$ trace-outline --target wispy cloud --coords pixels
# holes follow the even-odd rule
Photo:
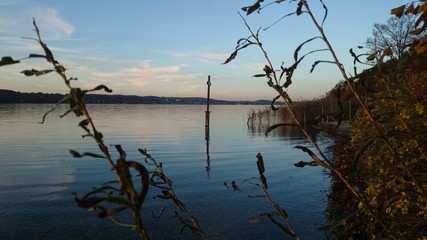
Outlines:
[[[17,36],[16,34],[28,33],[33,27],[31,22],[33,17],[39,26],[43,28],[43,33],[45,36],[58,39],[59,38],[70,37],[76,30],[72,24],[62,18],[61,14],[57,9],[50,7],[44,7],[28,8],[26,1],[17,1],[1,0],[0,5],[3,9],[0,9],[0,33]]]
[[[148,78],[154,81],[159,81],[166,82],[175,80],[179,80],[181,78],[180,71],[188,65],[182,64],[167,66],[153,66],[150,60],[146,60],[136,66],[126,67],[120,69],[115,71],[108,71],[96,72],[95,76],[102,78],[113,79],[146,79]]]
[[[175,51],[161,50],[151,50],[149,51],[165,55],[169,57],[176,58],[186,58],[192,55],[190,54],[192,53],[186,52]]]
[[[227,53],[218,53],[204,52],[198,54],[198,58],[201,62],[205,63],[209,63],[218,64],[222,63],[227,59],[228,55]]]
[[[158,50],[151,50],[149,51],[153,52],[168,56],[168,57],[178,59],[186,59],[189,61],[196,59],[198,61],[209,64],[219,64],[225,61],[227,58],[229,54],[227,53],[222,53],[212,52],[212,51],[208,49],[209,50],[198,50],[180,51]]]
[[[185,94],[186,93],[190,93],[202,87],[202,84],[194,83],[186,81],[179,84],[179,88],[178,92],[181,93]]]
[[[201,85],[193,82],[202,78],[205,74],[191,73],[184,73],[183,70],[188,65],[182,64],[163,66],[155,66],[151,60],[141,61],[139,65],[119,68],[116,70],[112,70],[108,71],[82,67],[78,68],[83,72],[87,72],[83,75],[90,78],[91,82],[100,82],[107,83],[112,89],[125,90],[135,92],[140,91],[141,87],[145,87],[145,89],[175,89],[176,92],[183,93],[191,92],[200,87]]]
[[[75,30],[75,27],[62,18],[57,10],[53,8],[47,7],[37,8],[30,11],[30,12],[36,20],[38,24],[51,34],[53,34],[53,37],[58,38],[65,36],[70,37]]]
[[[4,44],[0,47],[0,51],[4,51],[5,53],[12,54],[17,53],[19,54],[24,53],[24,55],[28,55],[30,53],[42,53],[43,51],[39,43],[35,41],[33,41],[26,39],[21,39],[15,38],[17,39],[11,38],[13,39],[7,39]],[[48,46],[51,51],[55,53],[78,53],[78,50],[64,48],[50,45]],[[0,37],[0,41],[2,40]]]

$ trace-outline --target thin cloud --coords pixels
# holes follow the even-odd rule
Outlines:
[[[149,51],[153,52],[166,55],[167,56],[174,58],[187,58],[191,56],[191,54],[187,52],[174,51],[162,50],[151,50]]]
[[[197,84],[189,82],[183,82],[179,84],[181,85],[180,86],[178,92],[181,93],[189,93],[193,92],[198,89],[202,87],[202,84]]]
[[[17,1],[13,4],[9,1],[0,1],[0,5],[2,8],[0,11],[0,32],[9,35],[17,36],[16,34],[20,35],[24,33],[29,33],[33,29],[32,20],[34,18],[39,27],[43,28],[43,35],[46,36],[57,39],[66,37],[70,37],[75,32],[76,28],[70,23],[62,18],[58,10],[50,7],[27,8],[25,2],[21,1]]]
[[[205,63],[214,64],[218,64],[224,62],[227,58],[229,54],[227,53],[214,53],[210,51],[200,51],[196,50],[186,51],[178,51],[158,50],[151,50],[149,51],[165,55],[172,58],[183,59],[188,59],[189,61],[193,59],[196,59],[201,62]]]
[[[56,38],[60,38],[64,36],[70,37],[75,30],[74,26],[63,19],[61,17],[59,13],[56,9],[48,7],[42,7],[44,8],[39,8],[31,10],[30,12],[36,20],[37,24],[50,34],[51,34]]]
[[[23,57],[26,55],[28,56],[29,53],[38,53],[43,54],[43,51],[39,43],[35,41],[33,41],[26,39],[13,39],[11,40],[7,40],[7,41],[4,45],[0,46],[0,51],[2,51],[10,55],[18,54],[18,56]],[[79,52],[76,50],[49,45],[49,48],[54,54],[59,53],[66,53],[70,54],[74,53],[75,54]]]
[[[167,85],[174,86],[180,92],[188,92],[198,88],[198,84],[192,85],[189,81],[200,79],[204,75],[202,74],[193,73],[189,74],[183,73],[183,68],[188,66],[184,64],[165,66],[154,66],[151,61],[147,60],[136,66],[126,67],[121,68],[114,71],[93,70],[84,74],[88,76],[89,74],[91,79],[96,79],[109,82],[111,87],[121,88],[125,87],[130,89],[133,87],[138,88],[142,86],[151,87],[149,86]]]
[[[123,79],[123,78],[127,79],[132,78],[149,78],[153,80],[166,81],[178,80],[181,77],[180,73],[182,69],[188,65],[183,64],[167,66],[152,66],[150,61],[145,61],[137,66],[127,67],[122,68],[116,71],[107,71],[99,72],[95,73],[96,76],[104,78],[119,78]]]
[[[229,54],[225,53],[216,53],[206,52],[204,53],[200,53],[198,56],[198,58],[201,62],[206,63],[210,63],[219,64],[225,61],[227,58]]]

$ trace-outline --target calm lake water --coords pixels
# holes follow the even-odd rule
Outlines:
[[[289,213],[290,221],[302,239],[324,239],[323,233],[317,229],[326,223],[324,216],[326,197],[330,184],[328,175],[319,167],[297,168],[292,164],[299,161],[311,161],[307,154],[293,148],[297,145],[310,146],[303,138],[289,129],[274,130],[267,138],[259,127],[248,128],[246,124],[247,114],[251,109],[262,109],[264,106],[220,105],[211,106],[211,121],[208,159],[204,125],[205,106],[197,105],[88,105],[93,117],[107,144],[121,144],[127,153],[129,160],[144,160],[136,149],[145,148],[163,165],[166,175],[174,181],[175,191],[188,208],[198,219],[209,239],[287,239],[267,218],[257,223],[251,223],[260,213],[274,210],[269,203],[261,199],[247,198],[261,193],[259,188],[249,185],[241,186],[241,192],[235,192],[224,187],[224,182],[241,181],[250,177],[257,177],[256,155],[259,151],[264,158],[270,195]],[[101,219],[76,206],[71,192],[83,194],[115,178],[106,161],[90,158],[75,159],[70,156],[68,150],[100,152],[92,139],[80,137],[84,132],[76,126],[80,120],[71,114],[61,119],[57,117],[65,111],[66,105],[48,115],[46,124],[38,124],[42,117],[53,105],[21,104],[0,104],[0,240],[38,239],[138,239],[135,233],[112,223],[109,219]],[[187,229],[181,237],[179,224],[172,217],[174,208],[169,201],[149,198],[143,206],[145,224],[152,239],[194,239]],[[318,134],[317,140],[324,149],[332,141]],[[158,212],[162,206],[168,206],[160,219],[153,219],[151,212]],[[149,194],[154,197],[160,190],[151,188]]]

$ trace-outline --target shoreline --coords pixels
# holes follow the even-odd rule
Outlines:
[[[358,226],[364,226],[366,219],[362,216],[358,216],[353,213],[357,212],[359,203],[352,193],[349,190],[335,174],[331,172],[329,172],[331,179],[331,188],[327,198],[327,208],[325,211],[325,217],[330,223],[326,230],[330,234],[335,238],[339,239],[344,236],[347,237],[351,232],[353,237],[364,237],[363,233],[360,233]],[[336,122],[323,123],[319,124],[319,130],[323,132],[333,140],[332,144],[328,146],[327,151],[331,156],[330,160],[333,167],[339,171],[350,183],[356,186],[363,186],[363,178],[360,169],[356,169],[353,163],[354,150],[351,141],[352,137],[351,128],[351,123],[348,121],[343,121],[337,129],[336,126]]]

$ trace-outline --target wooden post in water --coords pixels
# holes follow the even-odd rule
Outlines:
[[[208,79],[207,84],[208,88],[207,93],[207,109],[205,113],[205,139],[208,140],[209,138],[209,134],[210,116],[210,109],[209,111],[210,103],[210,85],[211,87],[210,75],[208,75]]]
[[[205,131],[206,149],[207,160],[206,171],[209,178],[210,172],[210,160],[209,149],[210,131],[210,109],[209,111],[210,103],[210,88],[211,84],[210,79],[210,75],[208,75],[208,79],[207,84],[208,88],[207,93],[207,109],[205,113]]]

